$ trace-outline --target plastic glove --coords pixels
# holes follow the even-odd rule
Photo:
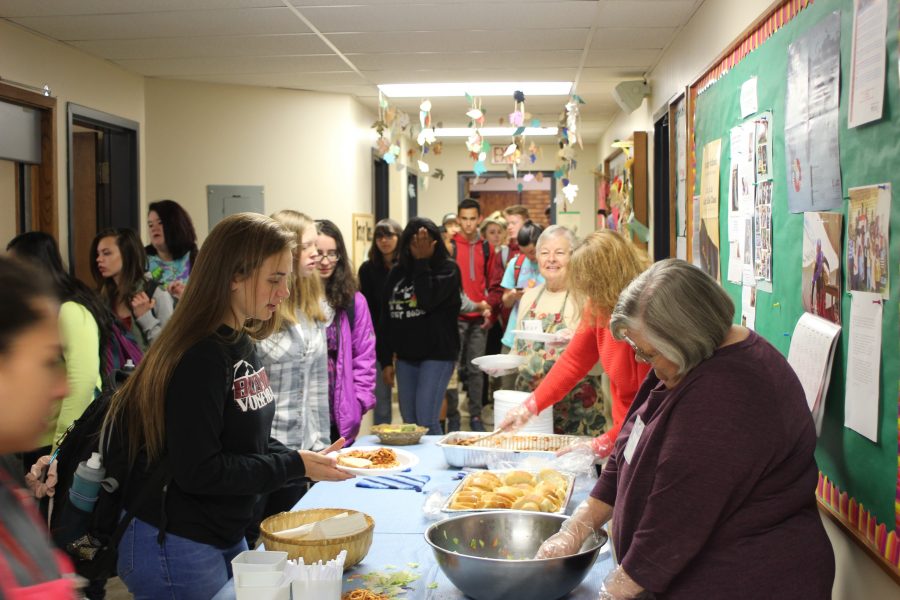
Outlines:
[[[535,557],[537,559],[560,557],[576,554],[588,537],[595,534],[594,524],[595,520],[590,504],[586,500],[577,507],[572,516],[563,522],[560,531],[543,542]]]
[[[55,494],[55,486],[58,480],[57,471],[57,467],[58,463],[54,460],[51,464],[51,455],[45,455],[40,457],[30,469],[25,478],[27,487],[30,489],[36,498],[51,497]]]
[[[556,348],[561,347],[568,345],[574,336],[575,332],[567,328],[563,328],[555,332],[557,339],[553,341],[547,342],[548,346]]]
[[[645,598],[651,598],[654,596],[644,589],[629,576],[620,565],[615,569],[606,577],[601,586],[599,593],[598,600],[637,600]]]
[[[591,453],[598,459],[603,459],[609,456],[612,452],[614,448],[614,441],[610,440],[607,436],[602,435],[589,440],[591,441],[577,442],[565,447],[557,451],[557,457],[572,452],[587,453]]]
[[[539,412],[534,394],[530,394],[519,406],[507,412],[503,420],[496,429],[506,432],[513,432],[521,428],[527,424],[532,417],[536,416]]]

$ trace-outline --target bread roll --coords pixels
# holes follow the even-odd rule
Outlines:
[[[507,473],[504,477],[504,481],[506,485],[527,484],[534,485],[534,477],[526,471],[517,470]]]
[[[509,498],[500,494],[490,492],[483,495],[481,504],[481,508],[487,508],[508,509],[512,507],[513,501]]]
[[[540,503],[540,499],[531,495],[527,495],[512,504],[512,509],[539,512],[541,511]]]

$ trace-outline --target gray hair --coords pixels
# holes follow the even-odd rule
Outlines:
[[[576,243],[576,238],[573,232],[564,226],[555,224],[550,226],[541,234],[536,243],[536,251],[539,251],[543,244],[551,238],[558,237],[565,237],[568,241],[570,245],[570,249],[574,250]]]
[[[610,331],[616,339],[622,340],[629,330],[638,330],[657,351],[679,367],[679,374],[686,373],[711,356],[724,340],[731,326],[734,315],[734,306],[730,297],[718,283],[697,267],[679,259],[666,259],[656,263],[630,283],[621,293],[610,320]]]

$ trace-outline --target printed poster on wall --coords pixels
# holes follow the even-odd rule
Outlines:
[[[754,245],[753,249],[754,265],[754,273],[758,289],[772,293],[772,181],[767,181],[758,184],[756,190],[756,198],[753,217]]]
[[[841,208],[843,202],[838,139],[838,115],[840,64],[840,13],[835,11],[790,45],[788,53],[787,88],[785,96],[785,131],[786,167],[789,211],[797,213]]]
[[[719,189],[721,138],[704,145],[702,156],[700,207],[700,232],[699,247],[701,268],[717,281],[721,281],[719,249],[720,245],[719,232]]]
[[[803,242],[801,291],[803,308],[807,312],[821,317],[835,324],[841,324],[841,297],[842,293],[841,264],[842,213],[808,212],[804,215],[804,238]]]
[[[853,188],[849,190],[850,201],[847,226],[847,268],[848,288],[852,291],[870,292],[880,294],[885,299],[889,299],[889,273],[890,269],[889,248],[889,235],[891,192],[891,183]]]
[[[353,268],[357,269],[366,259],[368,251],[371,246],[373,240],[375,221],[374,215],[368,214],[354,213],[352,216],[352,250],[354,263]]]
[[[771,138],[772,112],[765,112],[756,117],[754,122],[755,128],[755,150],[756,182],[769,181],[772,179],[772,169],[773,147]]]
[[[887,15],[888,9],[887,0],[854,0],[854,14],[852,40],[850,82],[848,116],[848,129],[880,119],[883,113],[883,107],[885,80]]]

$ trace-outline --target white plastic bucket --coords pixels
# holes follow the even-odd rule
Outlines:
[[[524,392],[509,390],[496,390],[493,395],[494,401],[494,420],[495,426],[501,422],[508,411],[518,406],[531,394]],[[518,431],[524,433],[553,434],[553,412],[552,407],[549,407],[531,419],[526,426]]]

